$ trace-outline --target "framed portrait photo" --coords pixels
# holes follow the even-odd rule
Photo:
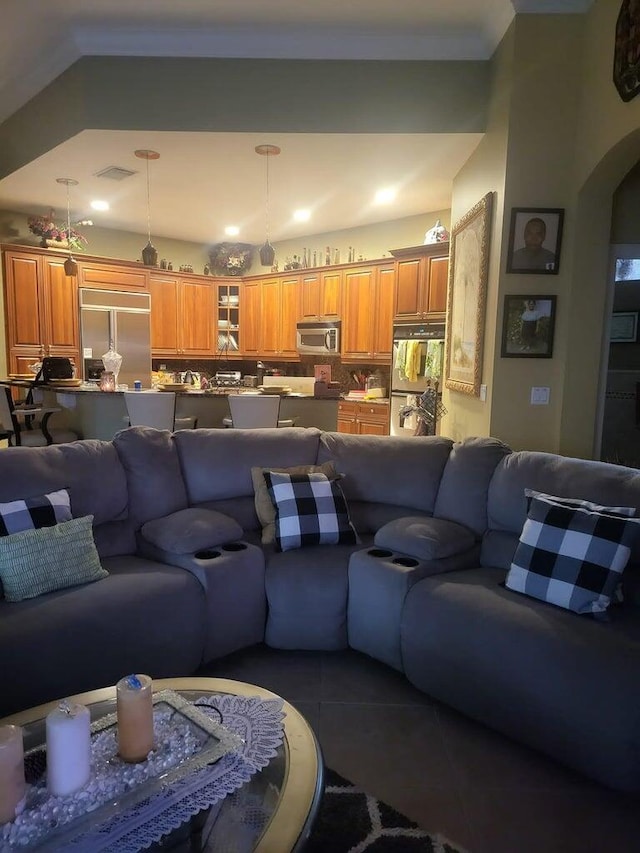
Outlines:
[[[610,343],[633,343],[637,342],[638,326],[638,312],[613,312],[611,319],[610,330]]]
[[[552,358],[556,307],[556,295],[505,295],[504,302],[501,357],[512,358]]]
[[[448,389],[474,396],[480,395],[489,254],[490,228],[493,194],[489,192],[453,226],[450,244],[448,303],[448,320],[446,330],[445,383]]]
[[[511,273],[553,275],[557,275],[559,271],[564,209],[556,208],[512,208],[506,272]]]

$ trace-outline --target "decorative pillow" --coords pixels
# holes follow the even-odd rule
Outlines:
[[[313,473],[322,473],[330,480],[340,479],[342,475],[337,473],[334,463],[330,461],[319,465],[302,465],[285,468],[277,467],[270,468],[258,467],[250,468],[254,487],[256,513],[262,526],[262,543],[267,544],[275,541],[275,526],[276,512],[267,488],[264,477],[265,472],[285,473],[295,475]]]
[[[350,521],[347,506],[341,488],[335,480],[331,481],[323,473],[290,474],[267,471],[263,475],[275,509],[275,540],[277,548],[284,551],[311,545],[354,544],[358,541],[356,533]]]
[[[26,530],[0,538],[0,577],[3,583],[5,600],[15,602],[41,595],[48,592],[98,580],[107,576],[108,572],[102,568],[93,538],[92,527],[93,515],[67,521],[47,528]]]
[[[49,527],[61,522],[72,520],[69,492],[65,489],[35,497],[17,500],[6,503],[0,503],[0,536],[5,536],[25,530]]]
[[[190,553],[232,541],[242,537],[243,528],[233,518],[214,510],[197,507],[180,510],[165,517],[146,522],[141,529],[141,534],[147,541],[168,552],[180,554]]]
[[[630,556],[632,542],[640,530],[640,519],[632,517],[636,509],[625,507],[605,507],[586,501],[556,497],[526,490],[529,506],[528,514],[505,583],[508,588],[579,613],[599,614],[604,612],[610,603]]]

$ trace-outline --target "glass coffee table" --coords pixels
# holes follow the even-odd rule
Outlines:
[[[188,822],[164,837],[155,845],[144,849],[155,851],[171,850],[175,853],[219,853],[295,853],[302,850],[308,838],[318,811],[323,791],[323,765],[321,751],[313,731],[302,715],[294,707],[277,695],[259,686],[227,679],[194,677],[153,680],[154,692],[172,690],[191,700],[214,694],[256,696],[264,700],[277,699],[283,702],[284,722],[284,738],[275,756],[266,767],[254,774],[239,791],[226,797],[222,802],[200,812]],[[0,722],[23,726],[25,751],[43,741],[46,715],[59,703],[53,702],[7,717]],[[92,721],[115,712],[115,686],[67,697],[89,706]],[[251,802],[251,807],[243,810],[242,801]]]

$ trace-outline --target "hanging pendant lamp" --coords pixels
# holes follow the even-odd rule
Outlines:
[[[78,181],[70,178],[58,178],[55,182],[66,185],[67,191],[67,225],[66,234],[69,251],[69,255],[65,261],[63,267],[66,276],[71,277],[77,275],[78,271],[78,267],[72,253],[71,242],[71,230],[70,207],[70,186],[74,186],[78,185]]]
[[[150,186],[149,161],[159,159],[160,155],[158,152],[148,149],[139,149],[134,151],[135,156],[146,161],[147,202],[147,213],[148,241],[142,252],[143,265],[157,267],[158,254],[151,242],[150,213]]]
[[[266,232],[266,237],[265,242],[259,251],[261,265],[270,267],[273,266],[275,258],[275,251],[269,241],[269,157],[279,155],[281,151],[280,147],[270,144],[262,144],[255,147],[255,153],[266,157],[266,206],[265,210]]]

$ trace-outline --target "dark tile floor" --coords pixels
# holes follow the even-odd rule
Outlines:
[[[327,765],[414,820],[427,830],[443,834],[471,853],[630,853],[640,850],[640,800],[605,788],[445,707],[411,686],[401,674],[357,652],[288,652],[256,646],[212,663],[197,674],[226,677],[258,684],[283,696],[305,715],[318,736]]]

